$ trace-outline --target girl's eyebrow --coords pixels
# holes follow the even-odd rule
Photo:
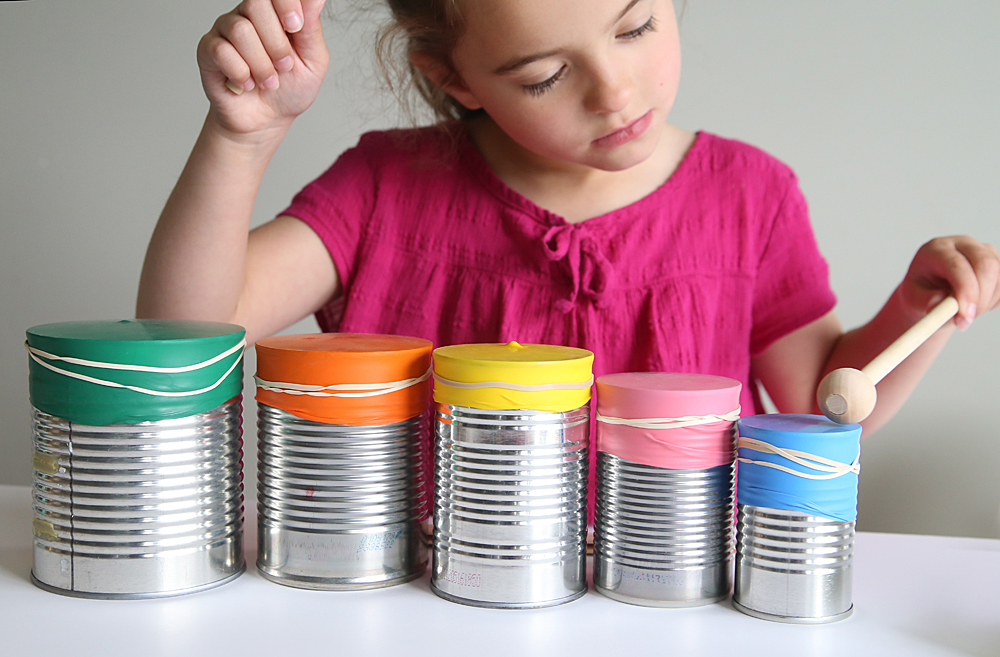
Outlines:
[[[559,54],[563,50],[557,49],[521,57],[516,57],[492,71],[496,75],[503,75],[517,71],[531,63]],[[631,0],[628,4],[612,22],[612,26],[622,19],[641,0]]]
[[[503,75],[517,71],[531,63],[559,54],[563,50],[557,49],[555,50],[547,51],[513,59],[494,70],[494,74],[499,75]]]
[[[631,0],[628,5],[627,5],[613,22],[612,25],[616,23],[625,17],[628,12],[641,0]]]

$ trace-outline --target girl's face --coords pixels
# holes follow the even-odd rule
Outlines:
[[[466,30],[452,54],[453,65],[462,80],[445,88],[469,109],[482,108],[519,145],[544,158],[610,171],[624,170],[646,160],[655,149],[678,88],[680,71],[679,37],[671,0],[491,0],[462,3]]]

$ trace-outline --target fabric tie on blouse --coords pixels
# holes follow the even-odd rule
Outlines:
[[[581,294],[600,307],[604,307],[604,298],[613,274],[611,264],[601,251],[597,243],[590,236],[582,235],[580,229],[573,225],[566,224],[550,228],[543,237],[543,246],[547,257],[554,262],[565,261],[570,271],[572,283],[572,292],[568,298],[558,300],[555,304],[556,309],[563,313],[571,312]]]

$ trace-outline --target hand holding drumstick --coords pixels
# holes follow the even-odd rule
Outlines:
[[[992,246],[963,237],[932,239],[917,254],[898,292],[912,308],[934,301],[934,295],[939,295],[942,288],[952,288],[952,295],[945,298],[860,370],[845,367],[834,370],[825,376],[818,387],[816,400],[822,413],[832,421],[845,424],[862,422],[871,414],[876,404],[876,385],[952,318],[960,329],[966,329],[977,315],[994,308],[1000,303],[1000,286],[998,282],[1000,259]]]

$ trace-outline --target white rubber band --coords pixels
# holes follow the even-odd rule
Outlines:
[[[723,415],[685,416],[674,418],[638,418],[634,419],[611,417],[597,414],[596,420],[607,424],[620,425],[643,429],[670,429],[702,425],[720,422],[736,422],[740,417],[741,409],[739,405],[735,410]]]
[[[860,474],[860,448],[858,455],[851,465],[796,450],[781,448],[756,439],[741,436],[738,441],[738,447],[754,451],[779,455],[806,468],[828,474],[811,474],[803,472],[778,464],[739,457],[737,460],[744,463],[759,465],[779,470],[799,477],[816,480],[826,480],[836,478],[851,473]]]
[[[181,368],[153,368],[149,366],[115,364],[54,356],[38,350],[26,345],[30,357],[38,364],[58,374],[90,383],[107,387],[125,389],[144,394],[160,397],[185,397],[199,395],[213,390],[223,383],[226,379],[242,361],[242,350],[246,345],[245,340],[221,355],[198,364]],[[226,356],[234,353],[239,348],[240,354],[222,376],[214,383],[202,389],[176,392],[162,391],[122,384],[112,381],[108,381],[58,368],[42,360],[38,354],[55,359],[78,364],[117,370],[170,373],[188,371],[205,367],[218,361]]]
[[[78,365],[103,369],[157,373],[179,373],[192,371],[205,368],[245,348],[246,344],[245,339],[226,351],[205,361],[191,365],[176,367],[164,367],[124,364],[93,361],[72,357],[65,357],[52,354],[30,346],[26,341],[25,346],[30,354],[46,360],[56,360]]]
[[[321,397],[333,397],[352,398],[373,397],[392,393],[408,388],[428,380],[433,370],[428,369],[422,376],[389,383],[359,384],[337,384],[322,386],[266,381],[257,376],[254,377],[257,386],[263,390],[282,394]]]
[[[434,381],[453,388],[470,390],[492,388],[504,389],[527,392],[569,390],[586,390],[591,388],[594,381],[593,377],[584,382],[557,383],[532,385],[503,382],[485,382],[469,383],[453,381],[434,374]]]

